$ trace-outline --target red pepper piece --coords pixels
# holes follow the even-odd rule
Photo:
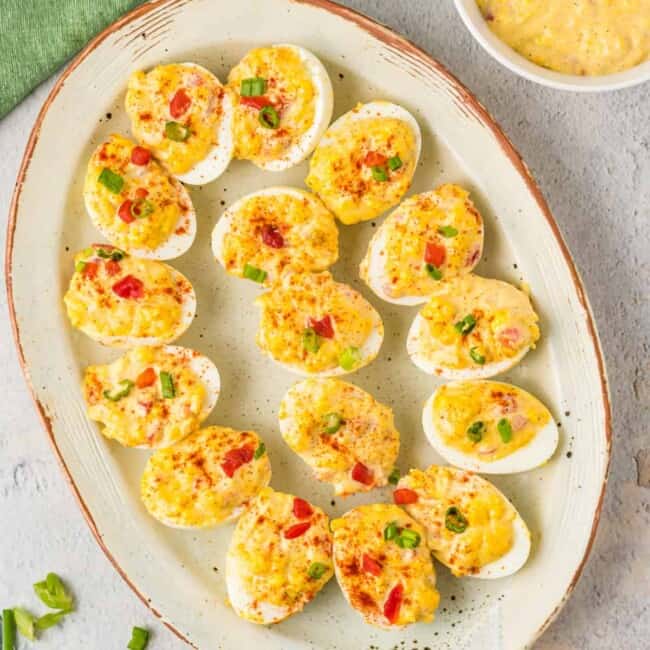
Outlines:
[[[143,199],[147,197],[149,193],[147,189],[145,188],[137,188],[135,192],[135,197],[138,199]]]
[[[176,119],[180,117],[188,110],[191,105],[192,101],[183,88],[179,88],[174,95],[169,105],[171,116]]]
[[[139,374],[135,382],[137,388],[143,388],[148,387],[154,384],[157,378],[156,372],[153,368],[149,367]]]
[[[367,485],[371,485],[373,482],[373,475],[372,471],[363,464],[358,461],[354,466],[351,473],[352,479],[360,483]]]
[[[128,224],[135,221],[135,217],[131,214],[131,210],[133,202],[127,198],[120,206],[118,210],[118,215],[120,219],[124,222]]]
[[[418,494],[414,491],[410,489],[405,488],[401,488],[395,490],[393,494],[394,502],[398,505],[402,505],[416,503],[418,500]]]
[[[311,522],[305,522],[296,524],[288,528],[284,531],[284,537],[287,539],[294,539],[304,534],[311,526]]]
[[[367,554],[363,554],[362,561],[362,567],[364,572],[369,573],[375,576],[380,576],[382,572],[382,565],[370,556]]]
[[[120,263],[114,260],[110,259],[105,262],[106,269],[109,276],[113,276],[117,275],[120,271],[121,268]]]
[[[249,446],[245,446],[238,448],[229,450],[225,455],[224,462],[220,465],[228,477],[232,478],[236,470],[240,468],[243,465],[248,463],[253,459],[254,451],[253,447]]]
[[[334,337],[334,331],[330,315],[327,315],[319,321],[313,318],[310,318],[310,325],[319,336],[330,339]]]
[[[429,242],[426,244],[425,257],[425,261],[430,264],[439,267],[443,264],[446,258],[446,247],[435,242]]]
[[[265,107],[274,105],[265,97],[263,96],[241,96],[240,99],[240,104],[246,106],[260,110]]]
[[[385,165],[388,159],[385,155],[379,152],[371,151],[366,154],[364,160],[364,164],[369,167],[381,166]]]
[[[112,289],[115,294],[122,298],[129,299],[138,299],[143,297],[144,293],[144,286],[142,281],[132,275],[128,275],[113,285]]]
[[[285,244],[283,236],[277,227],[266,223],[262,228],[262,241],[268,246],[277,249],[283,248]]]
[[[309,517],[313,514],[313,509],[310,504],[306,501],[300,498],[296,497],[293,502],[293,513],[297,518],[301,519],[305,519]]]
[[[403,586],[400,582],[391,590],[385,602],[383,610],[384,615],[392,625],[397,621],[403,598],[404,590]]]
[[[148,164],[151,158],[151,152],[147,149],[141,146],[137,146],[132,149],[131,155],[131,161],[133,164],[143,166]]]
[[[96,277],[99,267],[99,263],[90,261],[85,263],[85,266],[82,273],[85,278],[93,279]]]

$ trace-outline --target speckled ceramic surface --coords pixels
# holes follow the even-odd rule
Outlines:
[[[426,55],[388,31],[345,10],[321,1],[243,0],[233,3],[198,0],[158,2],[145,6],[94,41],[54,89],[31,138],[14,202],[8,240],[7,273],[19,350],[45,424],[96,537],[128,581],[179,634],[201,649],[265,646],[279,650],[392,648],[404,640],[406,648],[521,648],[531,643],[558,609],[576,581],[596,527],[609,456],[610,435],[606,383],[595,333],[584,293],[550,214],[519,158],[478,103]],[[148,517],[138,498],[138,480],[148,453],[124,449],[104,440],[85,416],[79,384],[84,365],[115,359],[120,353],[101,348],[69,328],[60,299],[71,274],[73,253],[98,237],[82,207],[81,188],[86,161],[96,144],[111,131],[129,132],[122,105],[126,79],[133,69],[176,60],[193,60],[213,70],[221,79],[248,48],[276,41],[294,42],[312,49],[328,67],[335,89],[335,117],[359,102],[382,98],[402,103],[414,113],[423,131],[423,155],[411,192],[422,192],[448,180],[467,185],[486,222],[485,254],[476,272],[514,282],[527,281],[541,317],[542,343],[506,378],[543,398],[557,417],[569,407],[571,428],[562,428],[560,447],[549,465],[524,475],[495,478],[494,482],[512,499],[533,532],[533,551],[528,565],[514,577],[495,581],[457,580],[438,564],[441,605],[436,622],[389,634],[365,626],[344,601],[334,581],[301,614],[273,628],[256,627],[237,618],[226,604],[223,565],[231,526],[197,533],[167,529]],[[199,317],[179,342],[211,356],[221,371],[222,395],[208,423],[255,428],[265,437],[274,471],[272,486],[306,496],[336,515],[361,502],[387,499],[388,491],[332,502],[329,488],[310,479],[305,465],[282,442],[276,422],[278,402],[295,378],[258,353],[253,342],[258,313],[251,303],[259,288],[226,275],[210,256],[210,231],[226,205],[246,193],[277,183],[302,186],[306,164],[280,174],[263,173],[248,163],[234,162],[218,182],[191,190],[199,221],[197,241],[189,252],[172,263],[195,284]],[[375,224],[341,228],[341,261],[334,269],[335,276],[354,285],[378,308],[385,322],[386,338],[378,360],[349,378],[394,408],[402,439],[401,470],[440,460],[426,443],[420,422],[421,406],[437,382],[411,365],[405,350],[406,332],[416,310],[389,305],[370,295],[358,278],[357,268]],[[568,451],[579,461],[566,461]]]

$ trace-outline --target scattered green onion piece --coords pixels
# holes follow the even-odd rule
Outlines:
[[[64,610],[59,611],[46,614],[36,619],[35,624],[38,629],[41,630],[49,629],[51,627],[58,624],[69,612]]]
[[[361,360],[361,355],[360,351],[357,347],[351,346],[342,351],[339,357],[339,366],[345,370],[348,371],[352,370]]]
[[[112,391],[108,390],[103,390],[103,396],[110,401],[116,402],[129,395],[135,383],[130,380],[126,379],[120,381],[117,385],[121,388],[117,388]],[[53,608],[65,608],[58,606],[53,606]],[[41,596],[39,596],[43,600]]]
[[[79,272],[83,272],[86,267],[87,263],[84,261],[79,260],[81,261],[76,262],[75,265],[75,271]]]
[[[262,78],[257,77],[253,78],[248,78],[241,81],[240,90],[240,95],[249,97],[252,96],[258,97],[265,94],[267,85],[266,79]]]
[[[264,442],[260,442],[254,453],[254,459],[257,460],[262,457],[265,453],[266,451],[266,447]]]
[[[103,259],[110,259],[114,261],[121,261],[127,253],[119,249],[112,249],[108,250],[103,248],[97,248],[96,252],[97,256]]]
[[[190,134],[190,129],[186,126],[175,121],[168,121],[165,125],[165,136],[169,139],[173,141],[179,142],[183,142],[187,140]]]
[[[473,442],[478,442],[482,440],[483,434],[484,429],[485,431],[485,424],[481,421],[476,421],[468,427],[467,432],[467,437]]]
[[[420,544],[421,538],[420,534],[415,531],[410,529],[404,528],[399,534],[395,541],[400,548],[414,549]]]
[[[343,423],[343,419],[338,413],[332,412],[324,415],[323,418],[323,425],[324,433],[329,434],[333,434],[337,432],[341,427]]]
[[[280,117],[277,111],[274,107],[270,106],[264,106],[259,112],[259,121],[263,126],[267,128],[274,129],[278,128],[280,121]]]
[[[461,533],[465,531],[468,526],[468,522],[464,515],[460,512],[458,508],[452,506],[447,509],[445,516],[445,525],[448,530],[455,533]]]
[[[35,617],[30,612],[25,609],[20,607],[17,607],[13,609],[14,620],[19,633],[24,637],[31,641],[35,641]]]
[[[425,268],[427,273],[432,279],[437,280],[442,280],[442,273],[437,267],[432,264],[426,263]]]
[[[313,328],[306,328],[303,332],[302,342],[303,348],[307,350],[312,353],[317,353],[320,348],[320,338],[316,332]]]
[[[97,180],[106,187],[110,192],[117,194],[121,192],[124,185],[124,179],[119,175],[107,168],[103,168]]]
[[[73,601],[72,597],[67,591],[62,581],[58,575],[54,573],[48,573],[45,580],[35,583],[33,587],[36,594],[43,603],[49,608],[63,610],[69,613],[73,608]],[[124,380],[121,384],[125,381],[133,385],[129,380]]]
[[[395,171],[402,167],[403,163],[401,159],[398,155],[395,156],[388,159],[388,165],[391,171]]]
[[[326,572],[328,567],[324,564],[319,562],[313,562],[309,567],[308,572],[308,576],[312,579],[317,580],[321,579]]]
[[[452,226],[446,225],[438,228],[438,233],[445,237],[450,238],[457,236],[459,231]]]
[[[462,335],[466,335],[470,333],[474,328],[476,324],[476,318],[471,314],[469,314],[461,320],[457,322],[454,326],[457,331]]]
[[[155,209],[154,204],[150,201],[146,199],[139,199],[131,203],[130,212],[133,217],[138,219],[146,217],[153,213]]]
[[[382,166],[374,166],[370,169],[372,170],[372,175],[374,180],[380,182],[384,182],[388,180],[388,175],[386,169]]]
[[[400,472],[399,468],[395,467],[390,474],[388,478],[388,482],[393,485],[397,485],[399,481],[400,477]]]
[[[16,627],[13,609],[4,609],[2,613],[2,650],[15,650],[15,631]]]
[[[390,522],[384,530],[384,540],[389,541],[395,539],[398,535],[398,527],[396,522]]]
[[[243,273],[243,277],[259,283],[263,283],[267,276],[267,272],[263,270],[253,266],[247,263],[244,267]]]
[[[145,650],[148,644],[149,638],[149,631],[145,629],[135,626],[132,630],[132,636],[130,641],[127,647],[130,650]]]
[[[479,353],[477,347],[471,347],[469,353],[470,357],[473,361],[479,365],[484,365],[486,360],[484,356]]]
[[[92,247],[88,247],[82,251],[82,256],[85,258],[91,257],[93,256],[95,252],[93,248]]]
[[[173,378],[171,374],[165,371],[161,371],[159,375],[160,378],[161,388],[163,398],[169,399],[174,398],[176,394],[175,389]]]
[[[501,438],[502,442],[507,443],[511,441],[513,433],[511,425],[508,419],[502,417],[497,424],[497,429]]]

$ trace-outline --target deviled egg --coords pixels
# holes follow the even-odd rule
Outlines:
[[[94,244],[75,256],[75,270],[64,298],[68,316],[72,325],[93,339],[108,346],[126,348],[141,345],[160,345],[171,342],[180,336],[192,323],[196,309],[196,298],[192,285],[180,272],[162,262],[132,257],[121,250],[106,244]]]
[[[443,384],[429,398],[423,410],[422,420],[425,433],[432,446],[450,463],[458,467],[482,473],[506,474],[527,471],[547,462],[557,447],[559,436],[557,425],[548,409],[533,395],[513,385],[492,381],[462,381]]]
[[[333,554],[336,577],[348,603],[361,614],[365,622],[384,629],[398,629],[415,622],[431,622],[440,599],[436,586],[435,571],[427,544],[424,528],[400,508],[390,504],[362,505],[348,512],[340,518],[333,520],[331,526],[334,536]]]
[[[253,280],[268,286],[285,273],[305,273],[324,270],[336,262],[338,255],[338,230],[333,216],[316,196],[305,191],[289,187],[273,187],[250,194],[238,200],[224,212],[212,233],[212,249],[217,260],[229,274]]]
[[[413,116],[401,106],[383,101],[375,101],[365,105],[361,104],[335,121],[325,133],[311,159],[309,174],[305,182],[315,192],[342,223],[351,224],[372,219],[398,204],[409,188],[419,159],[421,147],[421,135],[419,127]]]
[[[234,97],[235,105],[234,119],[235,153],[236,158],[249,160],[259,167],[268,171],[280,171],[298,164],[313,151],[330,122],[333,108],[333,93],[330,79],[323,65],[312,53],[301,47],[289,43],[251,49],[231,71],[228,78],[228,85]]]
[[[302,610],[326,584],[333,575],[332,550],[332,536],[329,529],[329,519],[321,509],[298,497],[264,488],[239,520],[232,537],[226,559],[226,583],[229,601],[237,615],[249,621],[260,624],[277,623]]]
[[[387,484],[399,451],[400,436],[394,425],[392,410],[374,399],[370,394],[358,387],[335,378],[310,378],[293,385],[280,403],[279,416],[280,431],[285,441],[312,469],[316,479],[333,484],[336,495],[342,496],[373,489]]]
[[[445,184],[435,190],[410,197],[388,216],[370,241],[367,252],[360,266],[360,276],[377,295],[388,302],[404,305],[413,305],[426,302],[428,296],[435,291],[440,280],[472,271],[480,259],[483,247],[483,222],[481,216],[474,206],[467,191],[458,185]]]
[[[236,519],[261,489],[267,486],[271,477],[271,467],[264,443],[254,431],[239,431],[226,427],[212,426],[196,431],[172,446],[155,451],[147,462],[141,480],[141,497],[146,508],[151,515],[167,526],[178,528],[203,528],[215,526]]]
[[[130,76],[125,101],[125,107],[131,121],[131,129],[138,142],[152,151],[154,155],[172,175],[184,182],[194,185],[202,185],[215,179],[223,173],[231,160],[234,148],[233,135],[233,106],[230,94],[210,71],[194,63],[177,63],[157,66],[149,71],[136,71]]]
[[[103,424],[101,431],[104,436],[128,447],[151,448],[163,448],[177,442],[198,428],[214,408],[220,392],[220,377],[216,366],[205,356],[193,350],[176,346],[134,348],[111,364],[90,366],[85,371],[83,389],[89,418]]]
[[[83,193],[86,207],[93,223],[103,235],[115,245],[129,253],[142,257],[158,259],[170,259],[181,255],[192,245],[196,232],[196,217],[189,194],[181,183],[169,175],[153,157],[150,151],[119,135],[113,134],[95,150],[88,164]]]
[[[377,311],[356,291],[346,284],[336,282],[329,272],[284,275],[269,291],[256,299],[256,303],[262,310],[256,341],[259,348],[282,366],[301,375],[314,375],[329,376],[349,373],[367,365],[376,357],[383,340],[383,323]]]
[[[395,503],[405,508],[408,513],[426,529],[426,539],[429,547],[436,559],[448,567],[454,575],[481,578],[498,578],[513,574],[524,565],[529,555],[531,543],[529,530],[514,506],[496,487],[481,477],[466,470],[433,465],[424,471],[414,469],[401,478],[393,494]]]
[[[471,379],[486,378],[505,371],[517,364],[539,339],[538,317],[526,293],[505,282],[468,274],[440,282],[414,320],[407,337],[407,350],[413,362],[424,371],[448,379]]]

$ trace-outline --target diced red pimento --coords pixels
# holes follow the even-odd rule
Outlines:
[[[131,210],[133,203],[131,200],[127,199],[120,206],[118,210],[118,215],[121,220],[126,223],[129,224],[135,221],[135,217],[132,215]]]
[[[406,488],[399,488],[394,491],[393,496],[395,504],[400,505],[405,505],[415,503],[418,501],[418,494],[413,490]]]
[[[291,526],[284,531],[284,537],[287,539],[294,539],[299,537],[303,535],[311,526],[311,522],[304,522]]]
[[[138,199],[143,199],[147,197],[149,193],[147,189],[142,187],[141,188],[137,188],[135,192],[135,197]]]
[[[143,166],[148,164],[151,158],[151,152],[147,149],[141,146],[137,146],[132,149],[131,155],[131,162],[136,165]]]
[[[333,328],[331,316],[327,315],[319,320],[312,318],[311,317],[309,321],[310,325],[319,336],[330,339],[334,337],[335,333]]]
[[[439,267],[443,264],[446,258],[446,248],[442,245],[435,242],[427,242],[425,253],[425,261],[430,264]]]
[[[403,585],[399,583],[391,590],[384,604],[383,613],[390,623],[393,624],[398,620],[399,612],[402,604],[404,591]]]
[[[293,513],[297,518],[301,519],[305,519],[309,517],[313,514],[313,509],[309,503],[303,499],[295,497],[293,503]]]
[[[277,249],[283,248],[285,244],[283,236],[277,227],[270,224],[265,224],[262,229],[261,233],[263,242],[268,246]]]
[[[354,466],[351,473],[352,479],[356,481],[365,485],[371,485],[374,479],[372,471],[361,462],[357,462]]]
[[[363,554],[362,561],[362,567],[364,572],[369,573],[375,576],[380,576],[382,572],[382,565],[377,561],[367,554]]]
[[[97,274],[99,267],[99,263],[91,261],[85,263],[82,274],[83,274],[84,278],[93,279],[97,276]]]
[[[253,458],[255,450],[252,446],[245,446],[238,448],[229,450],[225,455],[224,462],[220,465],[228,477],[232,478],[236,470],[245,464],[249,463]]]
[[[240,96],[240,104],[246,106],[260,110],[268,106],[273,106],[272,102],[267,98],[263,96]]]
[[[105,262],[105,267],[107,272],[109,276],[115,276],[120,272],[121,268],[119,262],[111,259],[110,259]]]
[[[144,293],[144,285],[142,281],[132,275],[127,275],[115,284],[112,287],[113,292],[120,297],[126,299],[138,299],[143,297]]]
[[[513,347],[517,345],[521,338],[522,334],[520,329],[516,327],[508,327],[499,332],[498,337],[501,343],[509,347]]]
[[[175,119],[180,117],[188,110],[191,105],[192,101],[183,88],[179,88],[174,95],[170,103],[170,114]]]
[[[145,388],[151,386],[156,382],[157,376],[156,372],[153,368],[149,367],[139,374],[135,382],[137,388]]]
[[[379,152],[371,151],[366,154],[364,160],[364,164],[369,167],[381,166],[385,165],[388,159],[385,155]]]

